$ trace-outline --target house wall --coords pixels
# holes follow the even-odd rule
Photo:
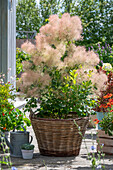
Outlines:
[[[16,71],[16,1],[14,0],[0,0],[0,72],[4,73],[6,76],[6,81],[10,81],[15,87],[16,83],[15,79]]]

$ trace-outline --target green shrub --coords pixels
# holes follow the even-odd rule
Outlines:
[[[23,51],[19,48],[17,48],[16,51],[16,72],[17,78],[22,71],[23,73],[23,67],[22,62],[25,61],[29,61],[30,59],[30,55],[29,55]]]
[[[21,147],[21,149],[26,150],[33,150],[34,149],[34,145],[32,145],[28,143],[29,144],[23,144]]]

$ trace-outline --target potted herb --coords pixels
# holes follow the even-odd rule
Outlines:
[[[80,128],[83,135],[84,135],[86,129],[90,114],[94,114],[93,108],[95,103],[93,95],[97,95],[103,87],[105,82],[107,78],[106,74],[102,72],[97,72],[95,66],[99,63],[99,59],[97,55],[92,51],[86,51],[84,47],[76,46],[74,42],[81,39],[82,28],[80,19],[76,16],[71,17],[67,12],[60,18],[56,15],[52,15],[49,19],[49,23],[41,27],[40,32],[36,37],[36,45],[27,42],[21,46],[22,48],[31,55],[31,61],[23,63],[24,72],[18,82],[20,89],[26,96],[31,98],[27,103],[25,111],[31,111],[30,117],[33,128],[36,133],[36,136],[41,154],[45,155],[64,156],[70,156],[79,154],[82,138],[73,120],[75,120]],[[41,100],[40,101],[40,106],[37,110],[37,99]],[[32,112],[32,108],[36,108],[36,112]]]
[[[35,145],[28,144],[24,144],[21,146],[21,150],[23,159],[32,159],[33,158],[34,146]]]

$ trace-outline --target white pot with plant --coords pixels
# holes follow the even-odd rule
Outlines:
[[[32,145],[28,143],[29,144],[24,144],[21,146],[21,150],[23,159],[32,159],[33,158],[34,146],[35,145]]]

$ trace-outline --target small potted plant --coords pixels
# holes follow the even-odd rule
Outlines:
[[[35,146],[28,143],[27,144],[23,144],[21,147],[21,150],[23,159],[32,159],[33,157],[34,147]]]

